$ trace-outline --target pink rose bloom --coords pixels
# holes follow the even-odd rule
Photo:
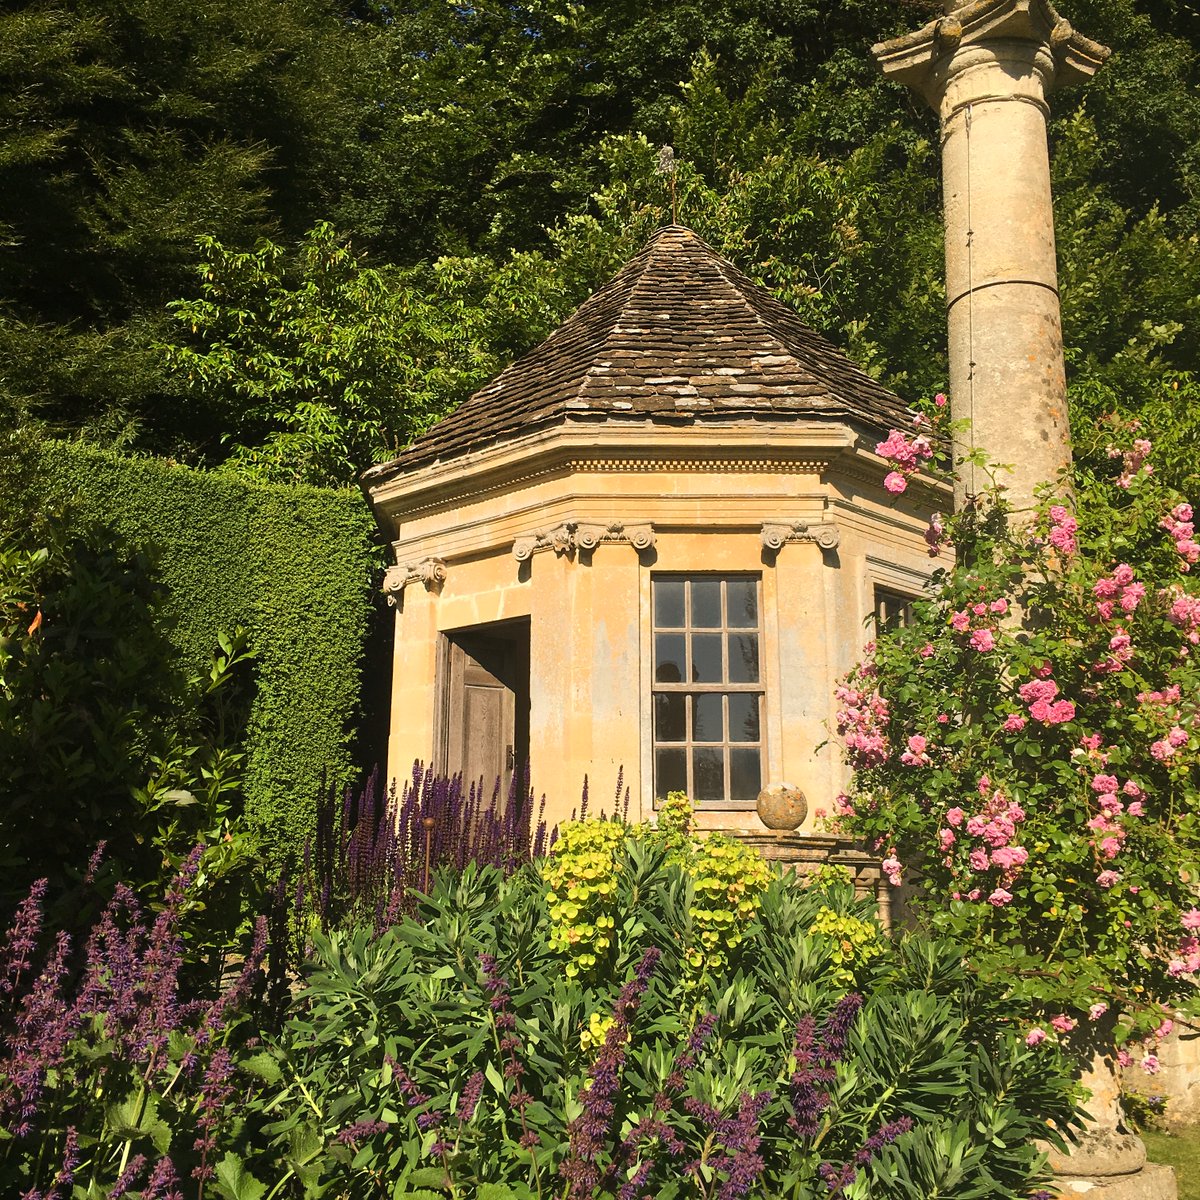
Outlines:
[[[893,855],[883,860],[881,865],[884,872],[893,886],[899,886],[901,883],[901,876],[902,864]]]
[[[890,494],[899,495],[906,491],[907,485],[907,480],[904,475],[895,471],[888,473],[884,480],[884,487]]]
[[[1090,1006],[1088,1012],[1090,1021],[1096,1021],[1108,1011],[1108,1004],[1104,1002],[1099,1002]]]
[[[1106,869],[1097,876],[1097,882],[1100,887],[1107,890],[1112,888],[1119,881],[1120,877],[1119,873],[1110,869]]]
[[[972,609],[973,613],[977,616],[986,616],[988,613],[988,604],[980,602],[975,604]]]
[[[1077,1023],[1075,1019],[1069,1017],[1064,1014],[1059,1014],[1050,1021],[1052,1025],[1059,1033],[1067,1033],[1076,1028]]]
[[[1134,583],[1124,589],[1120,599],[1120,605],[1125,612],[1130,613],[1135,611],[1145,595],[1145,586],[1140,583]]]
[[[970,622],[970,614],[965,611],[953,613],[950,622],[951,626],[958,632],[964,632],[969,628]]]
[[[1168,734],[1167,741],[1175,748],[1179,748],[1187,744],[1189,736],[1185,730],[1178,726],[1174,726]]]
[[[989,652],[995,648],[995,640],[992,631],[988,629],[982,629],[974,632],[970,639],[970,645],[976,650],[980,652]]]
[[[1025,1038],[1025,1042],[1028,1047],[1035,1047],[1046,1041],[1047,1035],[1043,1029],[1035,1027],[1029,1031]]]
[[[1200,930],[1200,909],[1194,907],[1189,910],[1181,914],[1181,925],[1186,929],[1193,931]]]
[[[1090,751],[1095,751],[1099,749],[1102,743],[1102,738],[1098,733],[1093,735],[1085,736],[1080,739],[1080,745],[1084,748]]]
[[[971,867],[974,871],[981,872],[987,870],[989,865],[989,860],[987,852],[981,849],[976,849],[971,852],[969,859]]]
[[[1114,795],[1110,794],[1106,794],[1099,797],[1099,802],[1104,813],[1110,817],[1115,817],[1120,815],[1124,808],[1123,802]]]
[[[1119,782],[1116,777],[1109,775],[1098,775],[1093,778],[1091,785],[1092,790],[1100,794],[1115,794],[1118,789]]]
[[[1093,585],[1092,592],[1099,600],[1115,599],[1120,588],[1114,579],[1102,578]]]
[[[1144,813],[1144,807],[1142,801],[1133,801],[1128,806],[1127,811],[1130,816],[1137,817],[1141,817]]]
[[[939,838],[941,849],[945,851],[949,850],[957,841],[956,836],[952,830],[948,828],[943,828],[939,830]]]
[[[977,789],[981,796],[986,796],[991,789],[991,783],[989,775],[984,775],[978,780]]]
[[[990,605],[990,609],[993,614],[999,615],[1003,615],[1007,613],[1009,606],[1007,599],[1002,598],[995,601]]]
[[[1162,740],[1154,742],[1151,746],[1150,750],[1153,757],[1159,761],[1164,761],[1172,756],[1174,749],[1168,741]]]
[[[1021,686],[1018,691],[1021,698],[1026,704],[1040,700],[1048,702],[1053,700],[1058,694],[1058,685],[1051,679],[1042,678],[1029,681]]]
[[[1159,1027],[1155,1030],[1153,1035],[1155,1039],[1161,1041],[1172,1033],[1174,1026],[1174,1022],[1169,1018],[1163,1020]]]
[[[963,810],[959,807],[954,807],[946,812],[946,820],[949,825],[956,828],[960,826],[964,820],[965,814]]]
[[[1100,842],[1099,849],[1104,858],[1111,860],[1117,856],[1121,848],[1121,843],[1117,837],[1107,837]]]
[[[1117,1058],[1118,1064],[1122,1067],[1128,1067],[1132,1065],[1133,1061],[1132,1057],[1128,1052],[1123,1049],[1118,1051]]]
[[[988,897],[988,903],[997,908],[1006,905],[1012,901],[1013,897],[1012,893],[1001,887],[994,890]]]
[[[1070,515],[1068,509],[1062,505],[1054,505],[1049,510],[1050,519],[1057,524],[1060,524],[1067,520]]]
[[[1004,870],[1010,870],[1024,865],[1028,860],[1028,851],[1023,847],[1002,847],[992,851],[991,858],[992,864]]]
[[[923,659],[928,659],[934,656],[935,652],[933,645],[927,642],[920,650],[918,653],[919,657]]]
[[[1051,706],[1045,699],[1038,699],[1030,706],[1030,716],[1035,720],[1044,723],[1049,723],[1051,719]]]
[[[1192,522],[1194,518],[1193,508],[1191,504],[1185,502],[1177,506],[1171,511],[1176,520],[1184,522]]]
[[[987,825],[986,819],[980,815],[974,815],[967,822],[967,832],[973,837],[977,837],[982,836]]]
[[[1148,1074],[1157,1074],[1160,1069],[1160,1063],[1158,1057],[1152,1053],[1148,1053],[1142,1059],[1140,1065],[1142,1070]]]
[[[910,751],[914,754],[919,755],[924,753],[927,747],[927,742],[924,736],[918,734],[909,737],[907,744]]]
[[[1015,826],[1013,822],[1004,816],[998,816],[988,823],[984,831],[984,836],[990,845],[996,848],[1006,846],[1015,833]]]
[[[1112,619],[1115,610],[1113,601],[1106,600],[1097,603],[1097,610],[1102,620],[1106,621]]]
[[[934,400],[935,406],[940,408],[945,407],[947,403],[947,399],[946,395],[942,393],[935,394]]]
[[[1048,718],[1048,722],[1052,724],[1062,724],[1074,720],[1076,713],[1076,708],[1073,702],[1066,700],[1057,700],[1050,707]]]
[[[1008,716],[1005,721],[1003,726],[1003,730],[1008,733],[1021,732],[1027,723],[1027,719],[1024,715],[1017,713],[1013,713]]]
[[[1135,782],[1131,780],[1125,783],[1122,788],[1122,792],[1127,796],[1134,798],[1141,798],[1144,794],[1140,786]]]
[[[1112,580],[1118,587],[1125,587],[1132,583],[1134,579],[1134,572],[1132,567],[1128,564],[1122,562],[1114,571],[1112,575]]]

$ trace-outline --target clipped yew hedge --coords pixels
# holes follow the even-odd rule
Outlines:
[[[357,729],[363,660],[380,560],[375,522],[359,491],[256,484],[155,459],[128,457],[81,444],[50,441],[41,444],[34,473],[38,504],[100,522],[156,555],[160,577],[169,589],[167,633],[188,669],[206,668],[218,631],[246,626],[255,656],[256,691],[247,732],[246,796],[248,816],[265,833],[267,853],[274,858],[301,845],[311,826],[322,779],[346,783],[353,773],[352,746]]]

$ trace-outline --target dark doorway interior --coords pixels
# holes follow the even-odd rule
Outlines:
[[[501,804],[508,796],[514,776],[521,780],[525,776],[529,739],[529,672],[530,622],[526,620],[479,626],[443,634],[441,651],[441,735],[439,742],[441,769],[451,775],[462,772],[465,786],[482,779],[484,796],[489,796],[499,779]]]

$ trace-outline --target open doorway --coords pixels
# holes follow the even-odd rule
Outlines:
[[[501,805],[509,794],[514,777],[523,780],[528,759],[529,732],[530,624],[529,619],[471,627],[442,634],[439,667],[439,768],[448,775],[462,773],[465,787],[483,780],[483,797],[490,797],[498,780]]]

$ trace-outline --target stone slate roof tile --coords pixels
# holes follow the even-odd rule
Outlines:
[[[904,401],[858,368],[847,356],[688,229],[674,226],[659,230],[641,252],[546,339],[424,433],[393,462],[368,472],[372,482],[416,466],[448,459],[551,423],[586,418],[704,420],[745,414],[757,418],[838,415],[878,429],[908,423]]]

